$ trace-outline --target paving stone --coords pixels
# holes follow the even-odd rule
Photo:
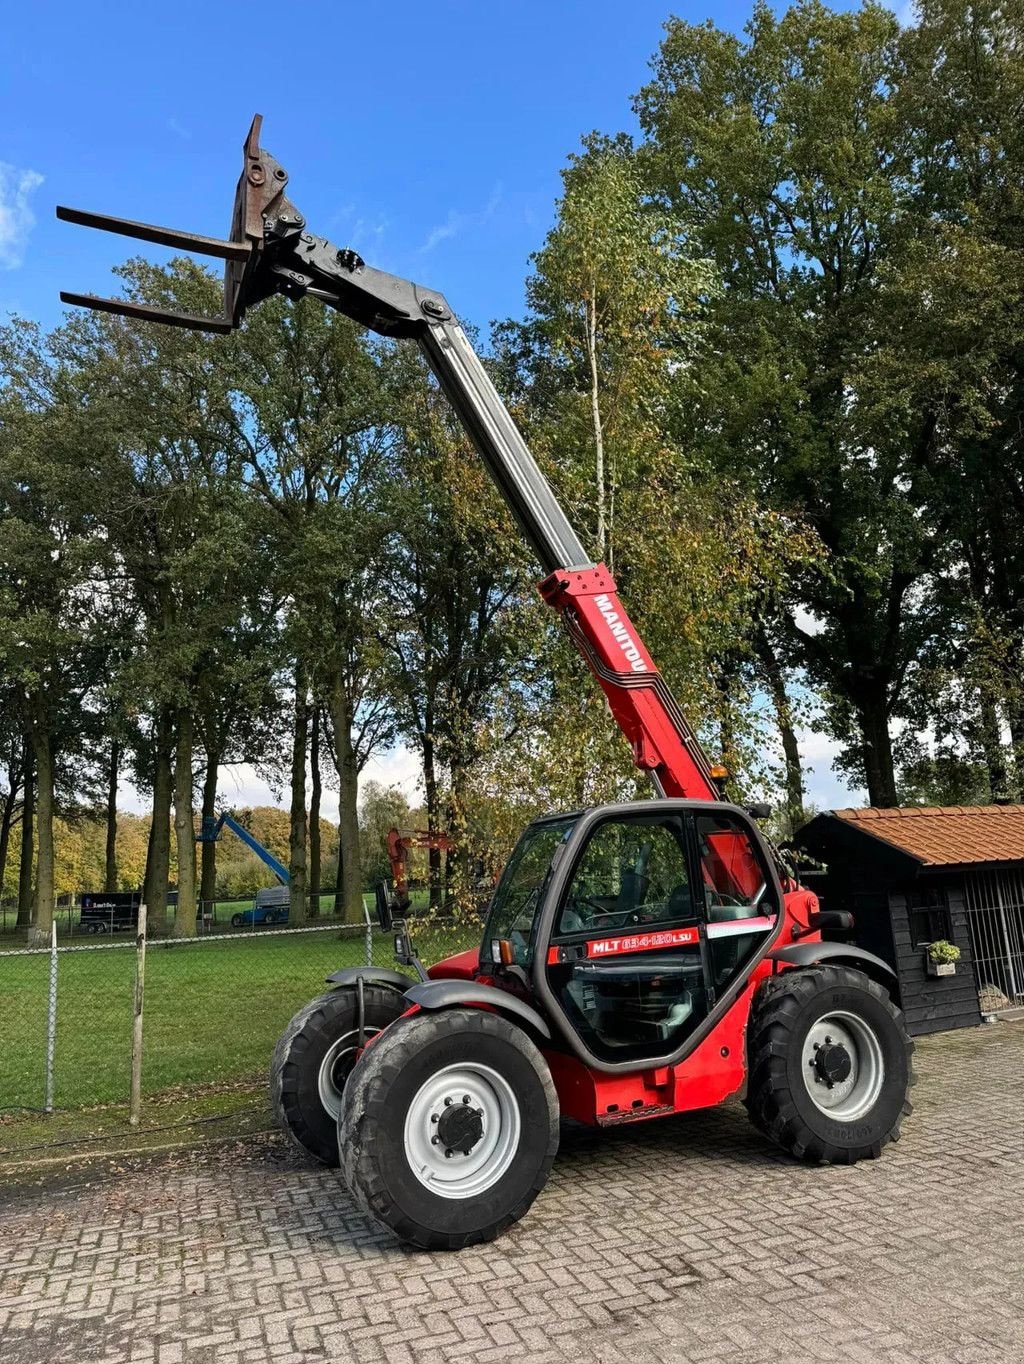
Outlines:
[[[450,1255],[411,1252],[354,1210],[335,1173],[307,1165],[280,1144],[195,1155],[189,1163],[156,1162],[119,1177],[19,1195],[0,1208],[0,1359],[11,1364],[425,1364],[518,1361],[543,1364],[1024,1364],[1024,1024],[1000,1025],[925,1039],[918,1046],[916,1111],[884,1158],[848,1169],[805,1168],[764,1144],[737,1105],[603,1134],[567,1132],[549,1185],[525,1221],[495,1243]]]

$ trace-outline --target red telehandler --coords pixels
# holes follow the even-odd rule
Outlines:
[[[890,995],[894,974],[879,958],[842,942],[822,941],[821,930],[849,931],[850,915],[822,912],[758,830],[754,811],[723,800],[713,769],[622,605],[607,567],[590,561],[445,299],[435,291],[381,272],[313,233],[286,194],[287,173],[260,145],[258,116],[246,140],[229,241],[59,208],[63,219],[226,259],[224,314],[216,319],[169,313],[125,301],[63,294],[64,301],[150,321],[224,333],[241,324],[247,308],[274,294],[314,297],[380,334],[417,341],[544,571],[539,594],[561,616],[655,792],[653,799],[560,813],[537,819],[524,831],[492,895],[480,947],[423,969],[384,899],[382,922],[395,930],[397,960],[419,976],[373,967],[340,970],[328,979],[332,987],[294,1017],[277,1046],[271,1072],[275,1105],[288,1134],[308,1152],[341,1168],[355,1201],[407,1242],[426,1248],[457,1248],[492,1238],[523,1216],[547,1179],[558,1144],[560,1115],[597,1126],[632,1123],[713,1105],[742,1092],[751,1121],[772,1141],[801,1160],[847,1164],[879,1155],[909,1111],[912,1044]]]

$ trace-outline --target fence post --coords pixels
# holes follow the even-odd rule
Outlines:
[[[50,953],[46,1064],[44,1109],[47,1114],[54,1112],[54,1068],[56,1029],[58,964],[56,919],[51,922],[51,949]]]
[[[144,990],[147,917],[147,907],[144,903],[139,905],[136,944],[136,959],[131,1056],[131,1078],[129,1116],[130,1125],[137,1126],[140,1118]]]
[[[365,924],[365,938],[366,966],[373,966],[373,939],[372,924],[369,910],[364,896],[362,900]]]

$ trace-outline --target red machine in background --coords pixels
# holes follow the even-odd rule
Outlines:
[[[273,1101],[286,1132],[310,1154],[340,1167],[356,1201],[408,1243],[453,1249],[493,1237],[524,1214],[547,1178],[558,1143],[559,1115],[602,1126],[646,1120],[717,1103],[743,1091],[750,1118],[771,1140],[801,1160],[849,1163],[880,1154],[910,1110],[911,1043],[888,990],[895,978],[885,962],[844,942],[823,942],[821,929],[849,930],[850,915],[822,913],[757,829],[754,810],[724,802],[712,767],[619,600],[608,568],[591,562],[445,299],[438,292],[367,267],[357,254],[313,234],[286,194],[287,172],[259,146],[258,117],[246,140],[229,241],[217,240],[61,208],[61,218],[226,259],[224,314],[215,320],[172,314],[119,300],[62,294],[65,301],[171,325],[225,332],[241,323],[247,308],[276,293],[317,298],[380,334],[417,341],[542,568],[541,596],[560,616],[604,694],[656,798],[546,816],[525,829],[492,895],[480,948],[422,970],[404,929],[378,897],[383,924],[395,929],[398,961],[421,977],[375,967],[345,969],[291,1021],[276,1050],[271,1073]]]
[[[412,849],[435,849],[446,852],[454,847],[453,842],[443,833],[426,830],[401,830],[392,827],[387,833],[387,847],[392,876],[393,908],[403,915],[410,906],[408,879],[408,852]]]

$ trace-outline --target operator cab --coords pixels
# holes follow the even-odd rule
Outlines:
[[[528,827],[512,854],[492,900],[481,953],[481,970],[529,986],[564,1038],[583,1059],[604,1066],[667,1058],[683,1051],[726,995],[732,997],[781,925],[782,894],[775,868],[755,825],[745,811],[721,803],[661,800],[610,806],[537,820]]]

